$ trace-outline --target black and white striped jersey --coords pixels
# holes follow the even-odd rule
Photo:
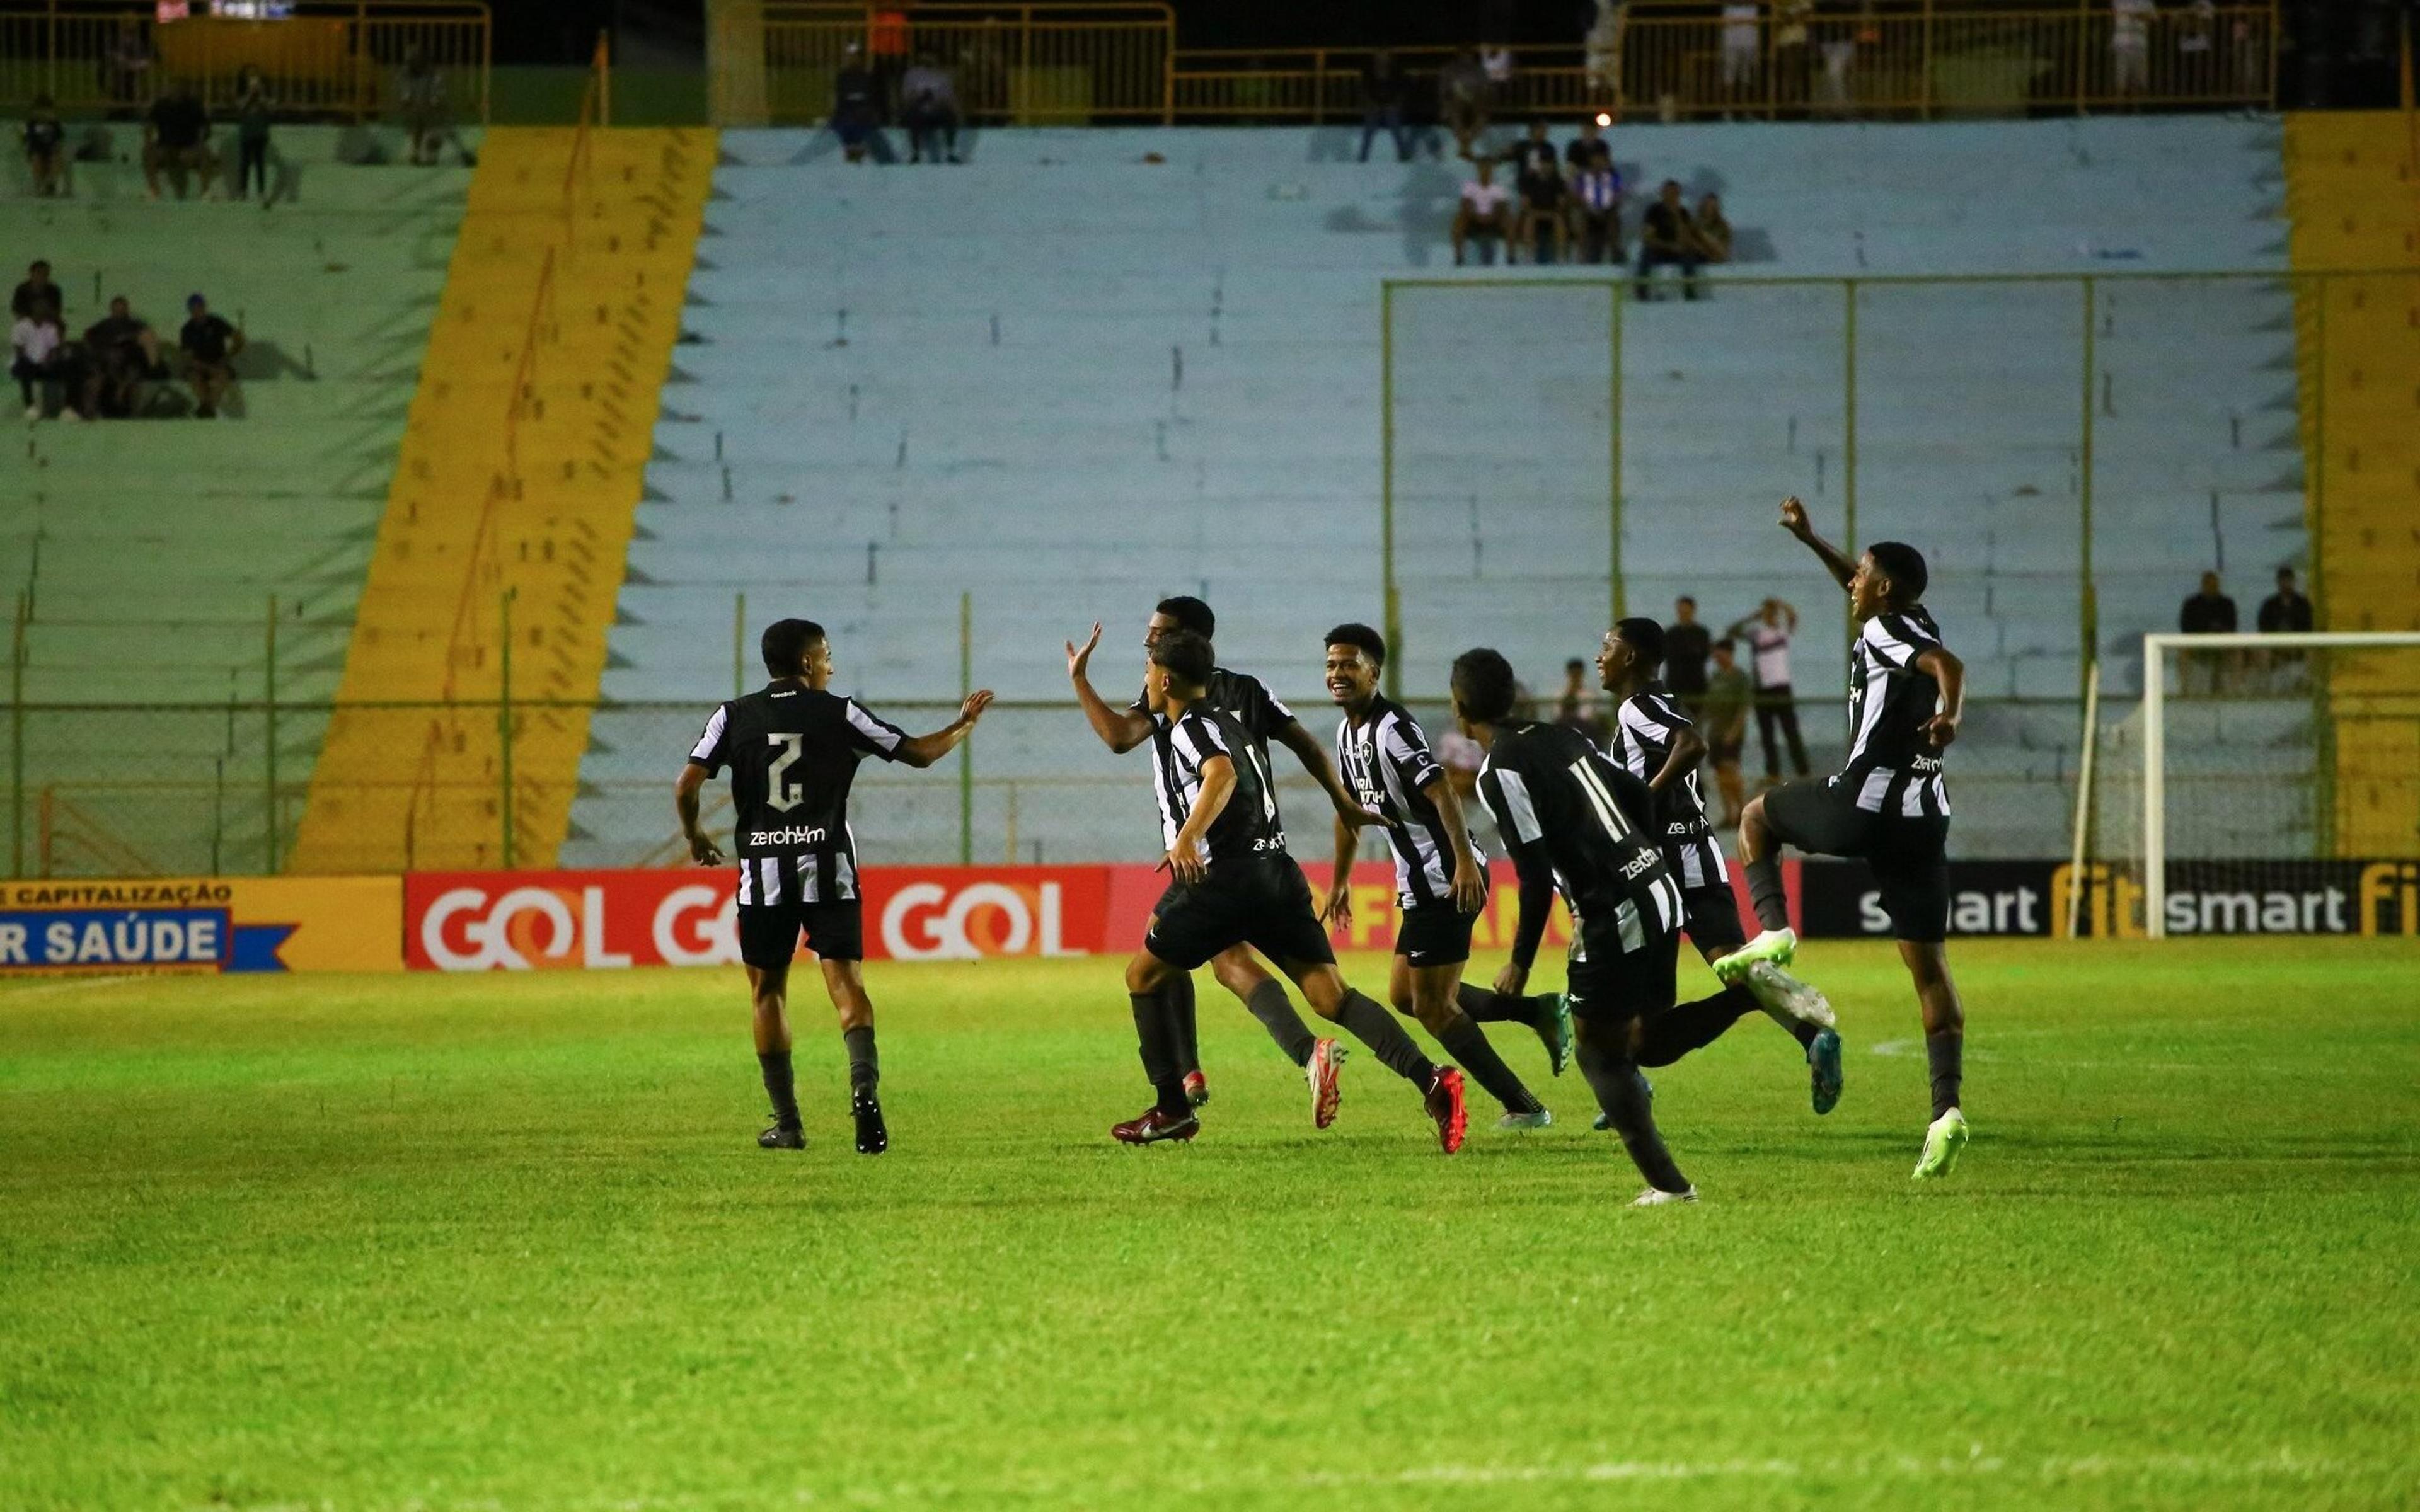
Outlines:
[[[1296,721],[1296,716],[1256,677],[1215,667],[1201,701],[1232,716],[1258,752],[1263,772],[1270,771],[1269,741],[1281,730]],[[1130,706],[1134,712],[1151,713],[1147,689]]]
[[[1951,812],[1945,785],[1943,752],[1927,740],[1922,727],[1939,710],[1940,691],[1937,680],[1916,666],[1918,656],[1941,645],[1939,628],[1928,610],[1918,606],[1877,614],[1863,625],[1854,645],[1851,669],[1850,748],[1845,765],[1830,783],[1853,793],[1858,810],[1907,817],[1946,817]]]
[[[735,817],[734,844],[741,868],[739,901],[743,903],[823,903],[857,898],[857,857],[845,809],[859,761],[869,755],[893,761],[906,733],[849,699],[782,679],[717,707],[688,757],[712,776],[729,767]]]
[[[1178,719],[1156,715],[1152,747],[1155,764],[1155,789],[1161,812],[1164,848],[1172,848],[1201,796],[1202,765],[1217,756],[1227,756],[1234,767],[1235,789],[1202,838],[1211,870],[1256,856],[1284,856],[1285,842],[1264,755],[1235,717],[1203,700],[1194,702]]]
[[[1657,828],[1668,865],[1684,888],[1696,888],[1729,881],[1723,850],[1706,816],[1698,771],[1694,767],[1656,795]],[[1665,766],[1677,735],[1692,726],[1675,696],[1659,681],[1621,702],[1615,718],[1611,753],[1616,762],[1637,778],[1649,782]]]
[[[1455,850],[1444,818],[1423,790],[1445,779],[1444,769],[1431,751],[1419,725],[1407,710],[1380,694],[1373,699],[1366,719],[1357,724],[1349,715],[1340,720],[1336,736],[1336,759],[1341,776],[1360,804],[1389,820],[1388,834],[1393,849],[1399,905],[1405,909],[1450,902]],[[1468,838],[1474,856],[1480,853],[1475,833]]]
[[[1645,783],[1614,764],[1581,733],[1559,726],[1515,721],[1499,726],[1479,779],[1480,792],[1515,864],[1525,872],[1545,865],[1572,915],[1577,938],[1617,939],[1623,953],[1636,950],[1654,934],[1677,933],[1685,912],[1680,890],[1656,841],[1654,795]]]

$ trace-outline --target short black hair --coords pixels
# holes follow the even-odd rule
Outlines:
[[[1923,554],[1912,546],[1896,540],[1872,543],[1867,549],[1878,566],[1892,581],[1894,601],[1911,606],[1920,600],[1929,581],[1928,568]]]
[[[768,671],[775,678],[798,675],[805,651],[814,643],[826,639],[826,632],[820,625],[809,620],[792,618],[776,621],[766,628],[760,640],[760,653]]]
[[[1173,618],[1179,627],[1207,640],[1215,639],[1216,618],[1210,607],[1202,599],[1188,595],[1175,595],[1161,599],[1156,606],[1156,612]]]
[[[28,271],[50,271],[53,265],[46,259],[40,259],[37,258],[28,265]]]
[[[1470,650],[1458,656],[1452,664],[1450,686],[1454,700],[1464,717],[1476,723],[1493,723],[1504,720],[1512,711],[1518,690],[1513,670],[1508,660],[1496,650],[1482,647]]]
[[[1181,628],[1164,633],[1150,651],[1151,662],[1166,669],[1179,680],[1197,691],[1205,688],[1215,669],[1215,655],[1211,642],[1204,637],[1188,629]]]
[[[1736,644],[1732,639],[1726,637],[1713,642],[1710,650],[1718,651],[1728,655],[1736,656]]]
[[[2296,569],[2290,565],[2282,565],[2276,569],[2275,578],[2280,581],[2295,577]]]
[[[1375,666],[1384,666],[1387,656],[1387,644],[1382,635],[1375,629],[1361,623],[1347,623],[1337,625],[1326,632],[1323,644],[1330,646],[1342,644],[1355,647],[1366,655]]]
[[[1616,635],[1636,651],[1640,661],[1651,671],[1662,664],[1666,653],[1665,633],[1659,623],[1651,618],[1630,617],[1619,621],[1614,627]]]
[[[1682,594],[1677,597],[1676,606],[1684,604],[1694,608],[1698,605],[1693,595]]]

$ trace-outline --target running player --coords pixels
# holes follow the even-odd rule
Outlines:
[[[1710,964],[1746,943],[1722,848],[1706,817],[1697,770],[1707,749],[1677,699],[1656,676],[1664,657],[1664,628],[1653,619],[1626,617],[1606,633],[1596,659],[1601,686],[1619,699],[1609,755],[1657,795],[1658,833],[1668,867],[1682,886],[1689,940]],[[1830,1008],[1822,994],[1768,961],[1754,964],[1739,985],[1686,1011],[1678,1009],[1648,1022],[1638,1057],[1642,1066],[1663,1066],[1714,1041],[1748,1011],[1761,1008],[1797,1039],[1810,1071],[1812,1109],[1821,1116],[1837,1105],[1842,1084],[1841,1044]]]
[[[1430,1062],[1388,1011],[1343,982],[1302,872],[1287,852],[1268,772],[1242,724],[1205,696],[1216,666],[1210,641],[1187,630],[1162,633],[1152,650],[1147,692],[1157,710],[1154,730],[1155,782],[1172,881],[1155,910],[1154,923],[1125,974],[1142,1061],[1156,1096],[1153,1108],[1112,1128],[1112,1136],[1130,1145],[1190,1139],[1200,1131],[1199,1117],[1185,1089],[1176,1026],[1160,993],[1167,980],[1247,942],[1272,958],[1322,1016],[1340,1023],[1419,1091],[1447,1153],[1459,1149],[1466,1129],[1461,1072]]]
[[[1792,782],[1752,798],[1742,816],[1741,853],[1762,933],[1714,965],[1726,980],[1740,980],[1758,962],[1789,963],[1796,949],[1778,868],[1781,844],[1817,854],[1864,858],[1870,868],[1917,995],[1926,1035],[1932,1114],[1914,1176],[1923,1180],[1949,1175],[1970,1135],[1962,1108],[1963,1012],[1945,955],[1948,903],[1946,845],[1950,815],[1943,773],[1943,751],[1956,737],[1962,715],[1963,666],[1942,643],[1938,626],[1921,602],[1929,576],[1922,553],[1902,542],[1876,542],[1854,562],[1813,531],[1798,498],[1781,504],[1780,524],[1812,550],[1849,594],[1858,628],[1851,671],[1850,749],[1843,769],[1826,779]]]
[[[1669,1155],[1653,1122],[1649,1090],[1633,1054],[1640,1021],[1673,1009],[1678,938],[1684,903],[1654,841],[1654,797],[1643,783],[1613,764],[1578,731],[1512,717],[1517,687],[1511,664],[1493,649],[1473,649],[1455,659],[1450,684],[1457,723],[1489,751],[1478,785],[1520,877],[1518,921],[1507,976],[1514,992],[1527,981],[1556,891],[1559,890],[1573,920],[1567,994],[1577,1028],[1577,1060],[1599,1103],[1649,1185],[1635,1206],[1696,1201],[1698,1194]]]
[[[802,935],[816,956],[848,1055],[856,1149],[873,1156],[888,1149],[887,1129],[878,1101],[878,1069],[872,1008],[862,979],[861,908],[846,801],[858,764],[869,754],[921,769],[934,764],[964,740],[993,698],[987,689],[966,698],[957,719],[938,732],[912,737],[829,688],[834,671],[826,631],[811,620],[783,619],[764,630],[759,649],[771,680],[764,688],[721,704],[708,719],[675,783],[675,807],[694,860],[705,867],[724,865],[724,854],[700,825],[700,793],[706,779],[730,767],[738,867],[737,932],[752,1002],[754,1043],[774,1122],[757,1137],[763,1149],[798,1149],[806,1145],[793,1081],[786,995],[789,968]]]
[[[1496,1127],[1508,1131],[1547,1127],[1553,1117],[1511,1070],[1456,1000],[1477,916],[1485,905],[1489,879],[1458,799],[1413,715],[1377,690],[1387,647],[1380,633],[1367,625],[1346,623],[1326,632],[1325,671],[1329,693],[1344,713],[1337,731],[1337,765],[1360,806],[1384,816],[1392,846],[1400,913],[1389,987],[1391,1006],[1416,1019],[1505,1109]],[[1335,863],[1324,918],[1331,930],[1350,927],[1351,872],[1359,841],[1358,827],[1335,824]],[[1555,1059],[1558,1072],[1568,1052],[1569,1017],[1567,1009],[1559,1016],[1563,1054]]]

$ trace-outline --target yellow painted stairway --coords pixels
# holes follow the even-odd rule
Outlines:
[[[2409,119],[2399,112],[2290,114],[2285,137],[2294,270],[2351,274],[2298,282],[2297,326],[2313,594],[2321,629],[2420,631],[2420,177]],[[2336,775],[2333,831],[2337,855],[2381,856],[2420,856],[2420,651],[2329,654],[2325,692]]]
[[[711,131],[495,129],[487,135],[427,350],[337,697],[288,870],[321,873],[553,865],[566,830],[633,521],[717,149]]]

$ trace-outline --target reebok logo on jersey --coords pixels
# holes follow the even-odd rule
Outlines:
[[[790,826],[780,829],[759,830],[749,835],[748,844],[752,847],[814,845],[824,843],[828,838],[826,829],[820,826]]]

